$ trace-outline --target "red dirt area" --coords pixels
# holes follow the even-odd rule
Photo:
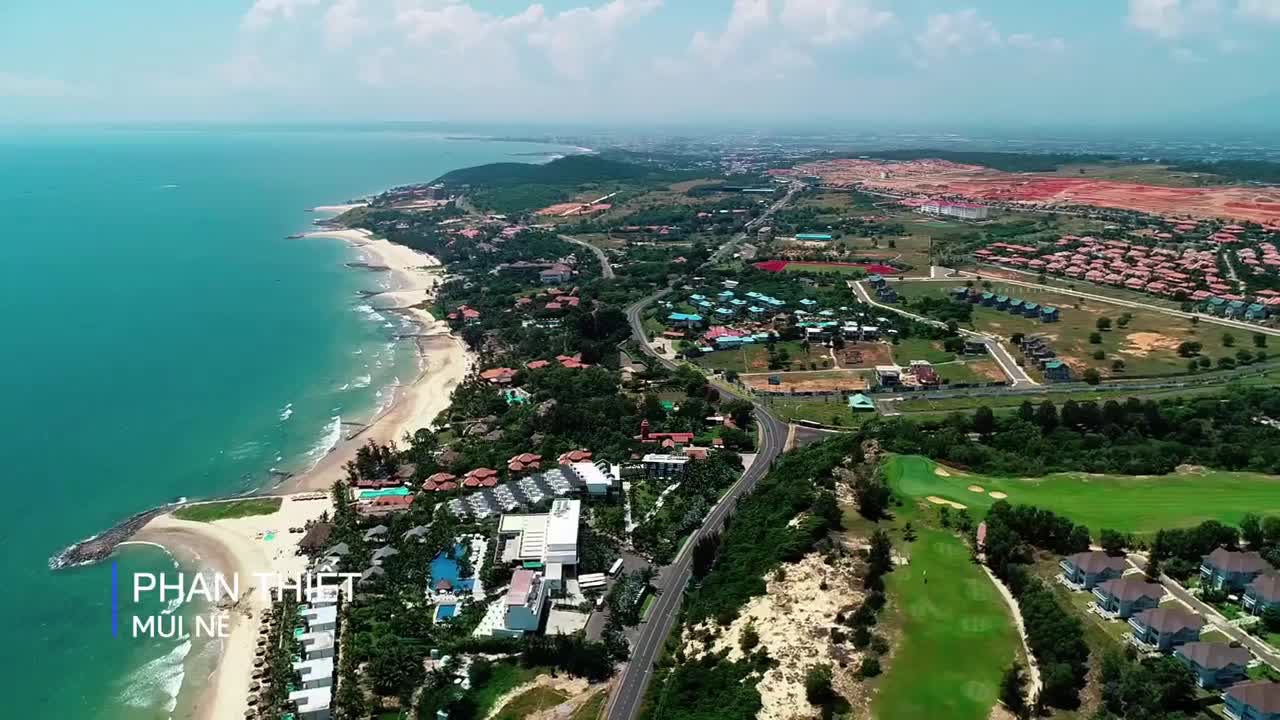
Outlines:
[[[611,209],[612,205],[607,203],[591,204],[569,202],[567,203],[560,203],[538,210],[535,214],[542,216],[571,216],[592,214],[605,211]]]
[[[814,262],[800,261],[772,260],[753,264],[755,268],[768,272],[776,273],[784,271],[788,267],[813,268],[817,269],[833,267],[852,267],[862,269],[870,273],[883,275],[901,273],[899,269],[887,265],[872,263]]]
[[[901,178],[873,179],[866,181],[867,186],[896,192],[937,194],[979,201],[1021,203],[1040,205],[1053,204],[1083,205],[1136,211],[1173,218],[1177,217],[1246,220],[1265,224],[1280,221],[1280,191],[1240,187],[1182,188],[1155,186],[1106,180],[1019,175],[991,171],[978,174]]]

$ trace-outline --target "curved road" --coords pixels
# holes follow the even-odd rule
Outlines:
[[[753,402],[759,431],[759,447],[754,461],[711,511],[700,528],[684,545],[672,563],[659,571],[656,586],[661,592],[642,625],[631,649],[631,658],[621,671],[607,709],[608,720],[633,720],[638,715],[653,671],[654,661],[672,630],[677,619],[680,602],[691,577],[692,548],[701,537],[720,530],[742,496],[749,494],[770,469],[774,460],[781,453],[788,434],[788,425],[778,420],[765,407],[738,391],[717,386],[723,392]],[[643,311],[649,305],[673,290],[670,286],[627,307],[626,312],[634,336],[645,353],[669,369],[675,369],[678,363],[657,353],[649,344],[642,322]],[[748,231],[764,222],[790,199],[799,188],[795,186],[766,212],[747,226]],[[728,242],[714,253],[708,263],[712,263],[747,236],[745,231]]]
[[[600,248],[580,239],[566,235],[558,235],[559,239],[574,244],[584,247],[592,251],[597,257],[601,265],[602,275],[605,279],[613,279],[615,274],[604,251]]]

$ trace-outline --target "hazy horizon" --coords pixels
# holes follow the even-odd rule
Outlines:
[[[1280,112],[1280,85],[1271,69],[1280,65],[1280,0],[1088,0],[1051,7],[1008,0],[953,2],[866,0],[543,0],[242,0],[194,5],[142,0],[122,6],[84,0],[56,4],[18,0],[8,3],[0,33],[0,123],[249,123],[409,121],[454,124],[575,124],[629,128],[653,125],[785,128],[852,125],[878,131],[897,124],[924,131],[1111,129],[1162,127],[1240,132],[1263,130]]]

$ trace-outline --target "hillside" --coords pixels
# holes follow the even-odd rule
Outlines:
[[[436,181],[451,185],[469,185],[499,188],[531,184],[550,185],[574,185],[589,183],[638,179],[651,174],[649,170],[640,166],[599,157],[595,155],[575,155],[557,159],[545,164],[509,163],[496,163],[455,170],[440,177]]]

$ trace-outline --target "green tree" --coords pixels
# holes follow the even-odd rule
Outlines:
[[[830,664],[820,664],[811,667],[806,673],[805,680],[805,688],[806,698],[812,705],[825,706],[834,701],[835,695],[832,683],[832,672]]]
[[[1123,534],[1117,531],[1110,529],[1102,529],[1100,532],[1100,543],[1103,548],[1109,555],[1116,556],[1122,556],[1129,543],[1129,539]]]
[[[1094,368],[1087,368],[1083,374],[1083,380],[1090,385],[1096,385],[1100,383],[1101,379],[1100,373]]]
[[[747,624],[740,633],[739,644],[744,654],[748,654],[758,646],[760,641],[760,637],[753,624]]]
[[[1101,333],[1097,332],[1091,332],[1088,338],[1089,343],[1094,344],[1101,344],[1103,340]]]
[[[1112,361],[1111,366],[1113,372],[1122,372],[1126,369],[1126,364],[1124,360],[1120,358],[1118,358]]]
[[[1106,355],[1104,350],[1099,349],[1094,351],[1092,355],[1093,359],[1101,361],[1105,359]]]
[[[994,413],[989,406],[981,405],[976,410],[973,417],[973,431],[985,436],[989,435],[994,431],[996,426]]]
[[[1234,336],[1230,333],[1224,333],[1222,336],[1222,346],[1229,348],[1235,346],[1235,340]]]
[[[1267,345],[1267,335],[1260,333],[1254,333],[1252,338],[1254,346],[1257,348],[1265,348]]]
[[[1111,329],[1112,325],[1111,319],[1106,317],[1099,317],[1095,325],[1098,331],[1107,331]]]
[[[1239,523],[1242,538],[1248,543],[1251,548],[1256,550],[1264,546],[1265,538],[1261,517],[1255,513],[1250,512],[1243,515]]]
[[[1026,691],[1027,678],[1020,664],[1014,661],[1004,672],[1000,685],[999,701],[1017,718],[1026,718],[1028,714],[1028,709]]]

